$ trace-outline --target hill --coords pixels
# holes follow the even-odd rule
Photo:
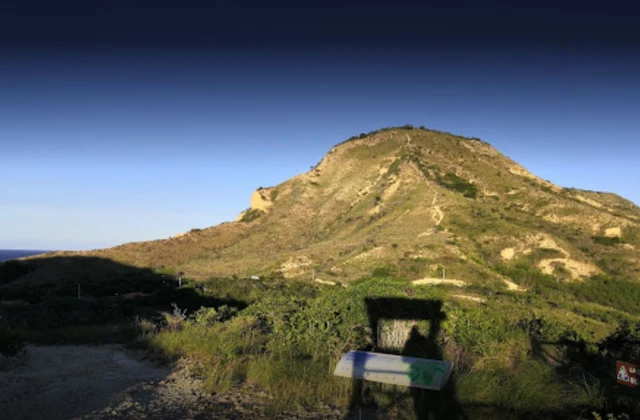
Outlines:
[[[123,343],[144,349],[148,357],[181,362],[220,400],[212,403],[211,418],[227,406],[230,394],[240,418],[313,418],[328,412],[331,418],[426,418],[583,419],[586,412],[597,418],[640,416],[637,390],[616,383],[615,360],[640,363],[640,208],[613,194],[562,188],[537,177],[484,142],[420,128],[401,127],[364,134],[337,145],[310,171],[273,187],[257,189],[251,198],[251,206],[234,221],[164,239],[87,252],[50,253],[0,264],[0,358],[19,354],[23,342],[45,344]],[[441,394],[417,393],[415,389],[354,381],[331,374],[342,355],[354,348],[454,362],[453,376]],[[262,395],[247,408],[236,395]]]
[[[205,229],[195,229],[169,239],[127,244],[108,249],[62,255],[92,255],[129,265],[184,275],[196,279],[258,276],[321,280],[345,283],[377,271],[412,280],[442,276],[444,268],[446,277],[496,289],[519,286],[527,288],[527,276],[520,273],[525,268],[553,276],[560,282],[580,281],[598,274],[636,281],[640,279],[640,207],[613,194],[563,188],[539,178],[483,141],[425,129],[404,127],[385,129],[352,138],[332,148],[324,158],[308,172],[269,188],[260,188],[251,196],[251,207],[241,213],[236,221]]]

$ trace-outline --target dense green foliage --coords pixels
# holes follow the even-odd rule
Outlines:
[[[254,302],[225,321],[228,315],[217,319],[220,311],[230,315],[229,309],[203,309],[184,319],[179,328],[166,329],[146,337],[147,346],[170,357],[186,357],[197,362],[197,372],[207,377],[213,391],[249,383],[279,396],[273,403],[280,409],[319,404],[347,405],[351,394],[351,380],[332,376],[332,372],[339,358],[349,350],[371,348],[372,331],[365,302],[375,296],[444,302],[444,318],[436,341],[444,358],[455,362],[455,382],[458,403],[480,417],[483,411],[475,412],[473,407],[484,407],[488,419],[499,414],[508,418],[575,417],[582,410],[602,410],[606,400],[609,408],[617,407],[608,395],[610,378],[604,378],[600,369],[576,366],[568,373],[547,363],[551,354],[570,363],[571,358],[579,357],[597,366],[608,365],[611,350],[622,343],[633,343],[634,331],[622,330],[602,341],[594,340],[588,325],[575,323],[551,311],[541,315],[523,301],[535,302],[535,306],[544,307],[547,294],[554,293],[588,302],[607,298],[598,296],[602,287],[623,288],[617,293],[628,293],[627,284],[597,277],[581,295],[571,286],[559,284],[547,276],[535,276],[520,266],[520,272],[537,291],[532,294],[498,294],[483,305],[469,305],[448,298],[447,289],[440,287],[422,288],[411,286],[405,281],[380,278],[360,281],[347,288],[337,287],[321,289],[314,294],[294,286],[285,295],[259,282],[254,283],[262,291]],[[410,413],[408,391],[378,384],[368,384],[373,400],[380,410],[390,413]],[[247,282],[240,281],[236,292],[231,281],[226,283],[229,296],[249,296]],[[625,405],[624,410],[637,410],[637,405]],[[375,274],[382,275],[389,268],[383,267]],[[637,314],[631,303],[630,296],[628,309]]]
[[[476,293],[484,297],[482,304],[454,298],[460,291],[442,287],[420,287],[395,277],[420,272],[428,262],[425,258],[404,260],[398,265],[382,264],[370,275],[345,287],[320,287],[311,283],[270,279],[213,279],[196,283],[185,278],[179,288],[172,270],[159,268],[162,274],[141,270],[135,272],[116,266],[120,273],[109,283],[85,279],[81,298],[77,298],[77,283],[71,279],[56,284],[11,282],[3,286],[17,300],[0,308],[6,328],[0,331],[0,351],[9,355],[20,351],[23,341],[45,344],[134,342],[163,358],[186,358],[194,374],[204,377],[211,391],[251,385],[278,397],[272,400],[273,410],[287,410],[327,403],[346,408],[352,396],[353,381],[332,375],[339,358],[351,349],[372,349],[376,329],[372,324],[369,302],[374,298],[397,299],[401,302],[437,302],[442,305],[443,318],[437,320],[439,327],[430,342],[444,359],[456,363],[449,396],[474,418],[574,417],[583,410],[638,412],[637,401],[611,384],[611,361],[620,356],[635,361],[639,355],[640,284],[598,275],[582,283],[566,282],[540,272],[534,263],[537,258],[557,257],[557,251],[542,248],[522,259],[493,269],[528,289],[527,293],[508,292],[494,283],[467,286],[466,293]],[[370,402],[389,417],[412,418],[411,393],[406,389],[368,383]],[[415,326],[425,337],[436,319],[421,318]],[[137,290],[148,291],[126,299],[121,293]]]
[[[10,260],[5,262],[0,263],[0,284],[9,283],[18,279],[29,272],[31,270],[29,266],[19,261]]]
[[[621,239],[620,238],[615,236],[611,237],[605,236],[593,236],[592,239],[595,243],[607,246],[613,246],[621,243]]]
[[[449,189],[457,192],[468,198],[476,198],[478,191],[476,185],[475,185],[453,173],[448,173],[443,177],[438,176],[437,180],[439,184]]]
[[[612,279],[605,276],[594,276],[589,281],[582,283],[573,283],[567,286],[574,297],[582,301],[592,302],[611,307],[632,314],[640,314],[640,284],[628,281]]]

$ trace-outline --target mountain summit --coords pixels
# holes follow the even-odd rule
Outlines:
[[[63,255],[88,255],[108,258],[124,264],[182,273],[191,278],[273,276],[345,283],[366,275],[391,275],[433,283],[443,277],[454,284],[486,286],[526,290],[528,273],[539,272],[553,276],[559,282],[579,281],[601,274],[640,281],[640,207],[613,194],[563,188],[538,178],[482,140],[408,126],[380,130],[352,138],[336,146],[311,170],[273,187],[257,189],[251,197],[251,207],[239,215],[236,221],[204,229],[196,229],[169,239],[127,244],[108,249]]]

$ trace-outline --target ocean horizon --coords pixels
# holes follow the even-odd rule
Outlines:
[[[54,252],[50,250],[28,250],[6,249],[0,249],[0,262],[11,260],[24,257],[30,256],[37,255],[49,252]]]

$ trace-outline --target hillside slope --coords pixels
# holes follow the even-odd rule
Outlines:
[[[344,283],[372,273],[391,274],[411,280],[441,277],[443,268],[447,278],[494,289],[509,287],[525,289],[530,270],[551,275],[558,281],[579,281],[599,273],[635,281],[640,280],[640,209],[632,203],[612,194],[561,188],[537,177],[484,142],[425,129],[390,128],[353,138],[336,146],[311,170],[273,187],[257,190],[251,198],[251,208],[241,214],[236,221],[205,229],[196,229],[169,239],[127,244],[107,249],[64,255],[87,255],[111,259],[123,264],[177,273],[196,279],[255,275],[311,279],[315,272],[316,279]],[[45,266],[26,275],[33,278],[43,276]]]

